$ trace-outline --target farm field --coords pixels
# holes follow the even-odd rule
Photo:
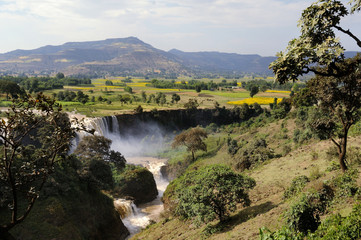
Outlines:
[[[149,111],[153,109],[175,109],[184,108],[184,104],[191,99],[197,100],[200,108],[213,108],[216,102],[222,107],[230,108],[245,103],[251,104],[256,102],[263,106],[273,102],[275,98],[281,99],[289,96],[290,91],[282,91],[268,90],[265,92],[260,92],[251,99],[249,92],[243,88],[215,90],[214,91],[204,90],[198,93],[192,89],[183,89],[155,88],[150,86],[150,81],[139,78],[134,78],[129,82],[124,82],[125,77],[115,77],[107,79],[92,79],[92,86],[64,86],[64,89],[60,89],[48,91],[45,93],[54,95],[66,90],[73,91],[81,91],[95,101],[89,101],[84,104],[77,102],[68,102],[62,101],[60,102],[67,111],[79,113],[92,117],[106,116],[132,112],[140,105],[144,111]],[[164,93],[167,102],[163,104],[157,104],[151,101],[142,101],[142,91],[148,98],[151,94]],[[181,97],[178,103],[172,103],[172,94],[177,94]],[[130,98],[132,100],[125,102],[121,102],[119,96]],[[212,81],[216,82],[221,80],[203,79],[200,81]],[[131,94],[124,89],[129,86],[132,90]],[[100,96],[104,101],[98,101]],[[113,85],[108,85],[110,80]]]
[[[151,80],[140,78],[110,77],[105,79],[92,79],[91,84],[86,84],[75,86],[64,85],[62,89],[44,90],[45,94],[55,97],[65,110],[69,112],[79,113],[91,117],[97,117],[115,115],[134,112],[140,105],[143,111],[150,111],[153,109],[176,109],[185,108],[185,104],[191,99],[196,100],[199,108],[213,108],[217,102],[220,107],[232,108],[236,105],[240,105],[244,103],[251,104],[256,102],[262,105],[268,105],[273,102],[275,98],[281,99],[290,95],[290,91],[268,90],[264,92],[260,91],[251,99],[250,92],[243,88],[241,82],[246,82],[252,80],[247,78],[243,79],[237,79],[237,86],[231,88],[221,87],[208,90],[202,90],[199,92],[193,89],[167,88],[156,88],[152,86]],[[217,79],[200,79],[196,81],[206,84],[225,82],[225,80]],[[187,83],[194,80],[185,78],[174,80],[159,80],[166,82],[172,82],[176,84]],[[12,103],[6,100],[5,94],[0,101],[0,107],[6,107]],[[70,92],[73,96],[71,99],[59,98],[59,94],[66,94]],[[87,99],[80,102],[78,94],[82,93]],[[172,99],[176,93],[181,98],[177,101]],[[232,79],[226,82],[234,82],[236,80]],[[267,78],[266,80],[270,82],[273,80]],[[162,101],[158,100],[162,97]]]

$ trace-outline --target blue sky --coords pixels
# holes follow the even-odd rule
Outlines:
[[[178,0],[35,0],[0,0],[0,53],[6,52],[17,49],[32,49],[47,45],[59,45],[67,42],[101,40],[108,38],[119,38],[134,36],[155,47],[166,51],[174,48],[184,51],[212,51],[231,52],[245,54],[259,54],[263,56],[271,56],[284,49],[289,41],[300,34],[296,24],[303,9],[310,5],[313,1],[307,0]],[[353,31],[357,36],[361,36],[361,12],[343,20],[342,24]],[[348,50],[359,50],[355,44],[345,38],[341,38]]]

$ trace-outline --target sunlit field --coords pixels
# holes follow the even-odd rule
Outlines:
[[[247,104],[251,104],[258,103],[260,105],[268,105],[274,102],[274,98],[268,97],[255,97],[251,98],[247,98],[242,100],[236,101],[232,101],[228,102],[228,104],[235,105],[241,105],[245,103]],[[283,99],[278,98],[277,100],[277,104],[278,103]]]
[[[191,99],[197,100],[200,108],[213,108],[217,103],[222,107],[230,108],[244,103],[251,104],[256,102],[261,105],[267,105],[274,102],[274,98],[282,99],[289,96],[290,91],[268,90],[265,92],[260,92],[251,99],[249,92],[245,89],[241,88],[241,81],[246,81],[252,79],[237,79],[238,88],[225,88],[215,89],[214,91],[204,90],[198,93],[192,89],[155,88],[151,86],[151,80],[142,78],[111,77],[106,79],[100,78],[92,80],[92,84],[81,86],[64,86],[64,89],[58,89],[44,92],[50,95],[56,96],[61,91],[72,91],[76,92],[80,91],[89,96],[89,100],[84,104],[75,100],[71,102],[67,101],[59,101],[63,106],[66,111],[77,112],[92,117],[112,115],[134,112],[137,107],[141,106],[145,112],[154,109],[175,109],[184,108],[184,104]],[[162,104],[157,104],[153,101],[148,101],[151,95],[155,96],[158,94],[164,94],[167,102]],[[222,79],[200,79],[199,81],[207,82],[211,81],[219,83]],[[171,100],[174,94],[180,95],[180,99],[177,103]],[[184,82],[189,83],[189,79],[176,79],[176,83]],[[127,98],[128,102],[121,101],[122,98]],[[143,91],[147,99],[142,98]],[[128,91],[131,87],[131,93]],[[235,81],[231,79],[229,81]]]

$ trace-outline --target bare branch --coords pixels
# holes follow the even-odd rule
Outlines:
[[[349,29],[347,30],[346,30],[339,26],[334,26],[336,29],[348,35],[356,41],[357,45],[361,48],[361,40],[358,38],[352,33],[351,33]]]

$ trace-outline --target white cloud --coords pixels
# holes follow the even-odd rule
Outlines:
[[[182,50],[209,50],[245,52],[250,52],[269,55],[283,49],[288,40],[297,33],[297,22],[302,10],[313,2],[312,0],[296,0],[292,1],[282,0],[181,0],[74,0],[4,0],[0,4],[0,21],[5,23],[0,26],[0,30],[9,37],[0,40],[0,52],[8,51],[17,48],[33,48],[48,44],[59,44],[69,41],[99,40],[111,37],[120,37],[135,36],[161,49],[178,48]],[[22,39],[22,33],[34,32],[32,39]]]

